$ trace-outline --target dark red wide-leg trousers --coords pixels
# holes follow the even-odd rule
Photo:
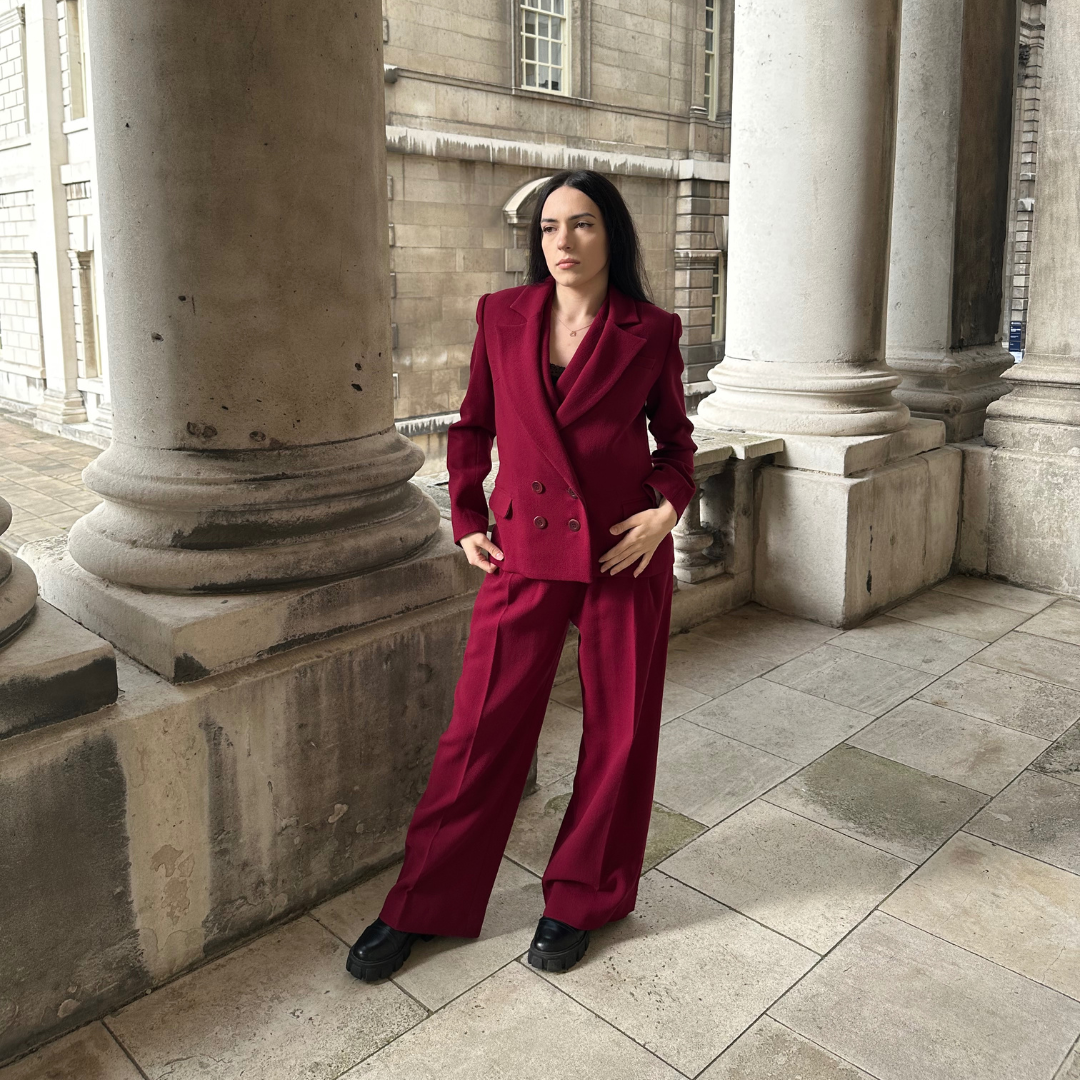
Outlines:
[[[630,569],[591,583],[538,580],[503,570],[485,576],[475,603],[451,720],[439,742],[427,787],[416,808],[406,838],[404,865],[382,908],[381,918],[395,929],[448,936],[478,936],[537,743],[569,622],[580,628],[579,671],[583,693],[583,729],[573,793],[543,877],[544,914],[581,929],[594,929],[629,913],[634,907],[651,812],[671,609],[672,577],[668,572],[634,578]]]

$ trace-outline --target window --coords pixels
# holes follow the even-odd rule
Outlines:
[[[724,320],[725,310],[724,268],[723,263],[724,253],[721,253],[712,277],[711,338],[714,342],[724,339],[725,329]]]
[[[705,59],[704,82],[704,103],[709,119],[716,119],[716,60],[715,37],[715,0],[705,0]]]
[[[85,54],[84,32],[85,22],[85,0],[63,0],[58,9],[61,44],[61,75],[65,120],[74,120],[86,116]]]
[[[566,94],[567,49],[568,39],[565,9],[567,0],[521,0],[521,87],[547,91]]]

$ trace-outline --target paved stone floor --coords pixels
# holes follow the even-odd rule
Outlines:
[[[12,522],[8,530],[0,539],[0,544],[14,553],[25,542],[65,533],[76,519],[97,505],[101,500],[82,486],[81,472],[101,451],[97,448],[43,433],[23,423],[11,420],[0,414],[0,496],[12,506]]]
[[[542,902],[539,878],[569,796],[581,721],[576,679],[556,685],[541,742],[538,791],[522,803],[480,940],[438,940],[421,946],[391,982],[363,985],[344,972],[346,948],[376,913],[396,867],[0,1072],[0,1080],[384,1079],[578,1080],[1079,1080],[1080,1063],[1080,604],[987,581],[957,577],[847,634],[750,606],[672,638],[651,837],[636,912],[595,934],[586,957],[569,973],[541,975],[523,957]]]
[[[540,875],[570,793],[582,718],[576,679],[556,685],[540,745],[539,790],[522,803],[479,941],[443,940],[420,945],[392,982],[361,985],[343,969],[347,947],[376,913],[396,867],[0,1072],[0,1080],[332,1080],[424,1080],[678,1080],[1080,1080],[1080,603],[985,581],[957,577],[847,634],[750,606],[672,638],[652,827],[637,908],[624,922],[595,932],[586,958],[567,974],[540,975],[523,958],[542,904]],[[13,532],[25,539],[63,528],[93,498],[80,492],[77,473],[95,451],[0,421],[0,491],[16,506]]]

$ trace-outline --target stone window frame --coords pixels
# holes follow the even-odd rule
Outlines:
[[[510,46],[510,89],[513,94],[534,95],[562,100],[589,100],[591,89],[591,0],[564,0],[567,24],[566,55],[564,66],[565,89],[557,91],[523,86],[522,80],[522,0],[507,0],[509,24],[514,31],[508,35]]]
[[[563,97],[571,95],[572,52],[570,0],[515,0],[517,12],[515,35],[518,53],[514,75],[518,88]],[[559,51],[559,69],[561,76],[559,88],[539,86],[539,76],[535,85],[528,85],[526,65],[534,65],[538,70],[541,66],[554,68],[555,64],[550,61],[550,52],[555,49]],[[526,55],[530,38],[535,42],[536,56],[531,58]],[[560,26],[558,37],[553,37],[550,29],[554,20],[559,20]],[[532,14],[534,30],[532,34],[527,33],[527,17]],[[543,20],[548,20],[548,32],[541,34],[538,24]],[[546,46],[550,49],[547,63],[540,57],[540,51]]]
[[[549,171],[540,176],[529,181],[517,188],[504,204],[502,209],[504,221],[508,227],[509,236],[505,251],[504,267],[506,272],[514,275],[514,285],[523,284],[527,266],[527,232],[539,190],[555,174]]]
[[[718,94],[718,79],[716,43],[718,34],[716,0],[703,0],[704,19],[703,64],[703,103],[709,120],[716,120]]]

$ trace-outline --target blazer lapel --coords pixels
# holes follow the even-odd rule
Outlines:
[[[555,285],[550,277],[545,283],[524,289],[510,308],[524,320],[519,323],[499,324],[495,327],[507,379],[512,379],[510,399],[525,432],[529,432],[558,473],[577,490],[581,490],[578,478],[562,443],[544,384],[539,355],[543,312],[548,293]]]
[[[609,291],[610,301],[608,319],[594,350],[555,413],[555,426],[565,428],[593,407],[610,392],[646,342],[646,338],[635,333],[632,329],[640,324],[636,302],[627,297],[612,286]]]

